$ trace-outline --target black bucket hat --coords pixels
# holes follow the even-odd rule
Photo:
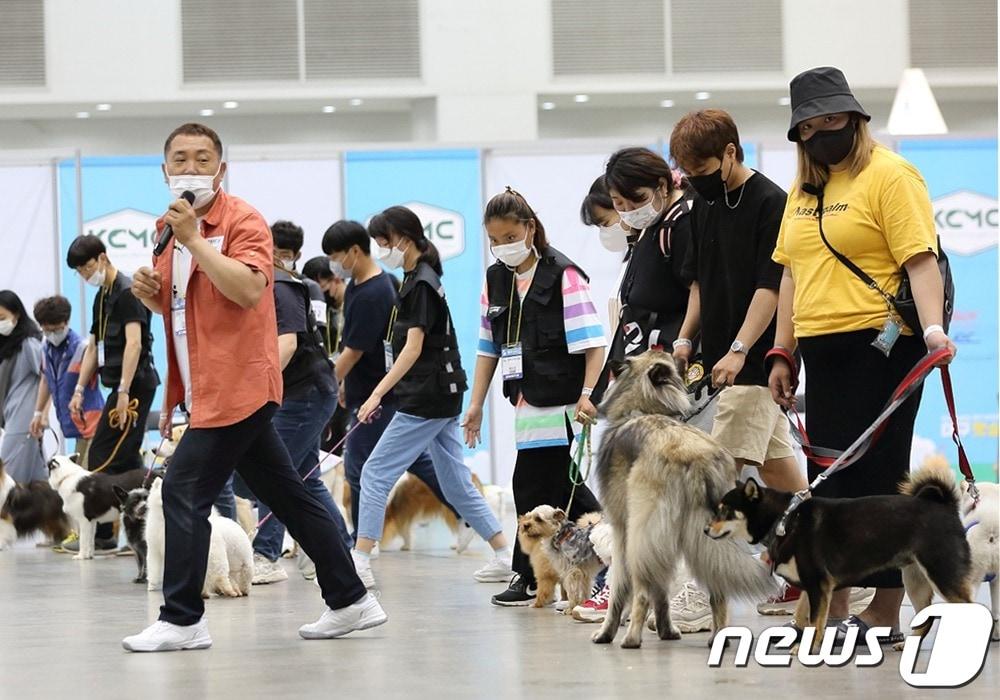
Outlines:
[[[839,69],[832,67],[818,67],[801,73],[790,81],[790,96],[792,112],[790,127],[787,134],[788,140],[795,142],[800,141],[797,126],[802,122],[818,116],[843,112],[855,112],[868,121],[872,118],[861,106],[852,93],[844,75]]]

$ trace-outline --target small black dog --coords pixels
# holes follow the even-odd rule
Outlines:
[[[59,543],[70,533],[71,526],[68,516],[64,513],[62,498],[46,481],[33,481],[28,483],[15,485],[9,492],[4,502],[0,504],[0,519],[10,524],[16,532],[16,537],[24,537],[40,530],[53,541]]]
[[[129,545],[135,554],[138,568],[138,575],[132,582],[137,583],[147,583],[147,544],[145,538],[145,528],[147,512],[148,488],[140,487],[127,491],[120,486],[114,484],[113,489],[119,501],[123,524]]]
[[[775,572],[805,592],[794,615],[797,628],[808,626],[825,631],[831,595],[835,589],[846,587],[882,570],[901,568],[905,587],[917,611],[929,605],[935,590],[948,602],[973,602],[969,575],[972,556],[959,515],[960,493],[949,467],[926,467],[900,486],[902,495],[869,496],[850,499],[809,498],[789,515],[785,535],[766,542]],[[705,533],[717,540],[735,534],[754,544],[768,539],[794,495],[762,487],[750,478],[725,495]],[[821,636],[815,635],[813,652],[820,648]],[[929,631],[930,622],[918,631],[922,638]]]

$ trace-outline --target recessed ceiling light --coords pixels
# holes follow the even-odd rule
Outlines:
[[[578,94],[574,96],[574,101],[578,103],[584,103],[588,102],[590,98],[589,95],[583,94]]]
[[[111,110],[112,106],[111,104],[105,103],[101,103],[96,105],[96,106],[97,111],[107,111]]]
[[[86,111],[81,111],[76,113],[76,118],[81,119],[86,119],[90,117],[90,113]]]
[[[201,109],[199,113],[200,115],[205,117],[212,116],[215,114],[214,110],[209,108],[205,108],[207,109]]]
[[[546,111],[555,109],[556,106],[554,102],[548,101],[541,103],[541,108]]]
[[[235,101],[227,101],[222,104],[225,109],[235,109],[239,107],[239,102]]]
[[[349,101],[350,105],[355,107],[359,106],[363,104],[363,100],[359,98],[354,98]]]
[[[675,106],[675,101],[671,99],[665,99],[660,101],[660,106],[664,108],[671,108]]]
[[[322,108],[322,112],[327,114],[336,112],[336,107],[332,105],[327,105]]]
[[[791,101],[789,96],[785,96],[778,98],[778,105],[782,106],[786,106],[790,105]]]
[[[696,100],[702,101],[707,100],[711,98],[711,93],[706,91],[700,91],[696,92],[694,96]]]

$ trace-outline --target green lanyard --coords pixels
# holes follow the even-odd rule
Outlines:
[[[394,306],[390,316],[385,343],[391,343],[393,338],[394,324],[397,318],[398,314],[398,306]]]
[[[514,295],[517,285],[517,276],[515,271],[512,280],[512,285],[508,308],[509,308],[506,341],[508,346],[518,344],[519,340],[523,315],[523,302],[519,302],[517,332],[512,344],[510,340],[511,334],[511,325],[513,310],[513,301]]]

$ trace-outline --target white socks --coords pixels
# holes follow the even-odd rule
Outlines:
[[[352,548],[351,552],[352,558],[354,562],[356,570],[367,569],[371,569],[370,554]]]
[[[505,546],[499,549],[494,549],[494,556],[497,560],[509,563],[512,559],[512,550],[510,546]]]

